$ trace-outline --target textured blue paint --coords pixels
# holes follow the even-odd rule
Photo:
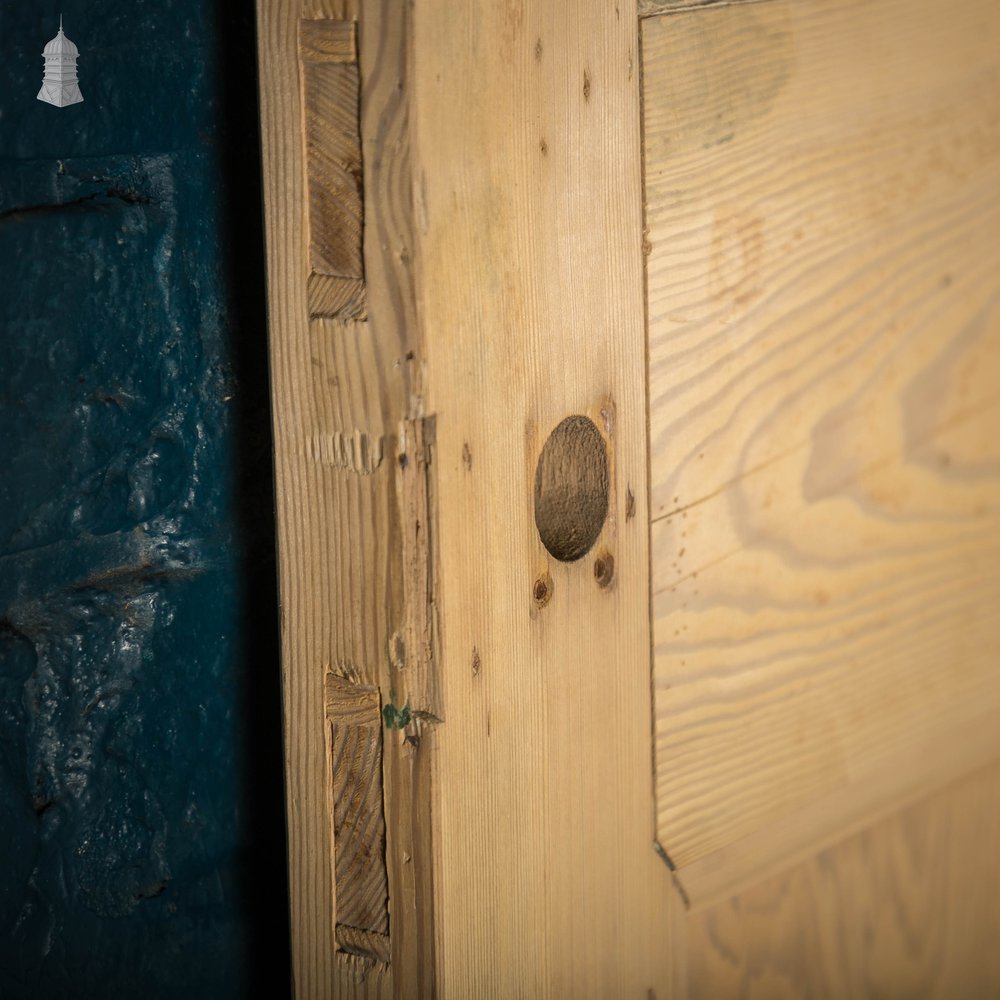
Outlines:
[[[79,76],[85,103],[61,109],[37,101],[43,44],[56,33],[60,5],[47,11],[27,2],[0,7],[0,648],[0,999],[255,996],[266,969],[278,975],[259,995],[286,994],[288,964],[271,516],[251,3],[192,0],[64,0],[65,33],[80,47]]]

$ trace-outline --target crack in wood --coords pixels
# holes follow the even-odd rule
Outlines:
[[[668,14],[699,10],[706,8],[725,7],[740,4],[773,2],[771,0],[638,0],[637,9],[640,18],[653,17]]]

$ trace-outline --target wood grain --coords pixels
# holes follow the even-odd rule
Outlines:
[[[440,929],[436,915],[435,854],[438,832],[436,770],[440,718],[435,600],[434,419],[426,416],[422,375],[425,362],[425,332],[417,307],[416,281],[421,259],[414,206],[415,170],[412,160],[415,44],[412,6],[388,0],[370,0],[364,6],[359,30],[364,178],[366,197],[364,246],[370,329],[379,361],[353,388],[363,398],[372,399],[371,383],[377,379],[377,402],[393,438],[385,473],[391,495],[389,538],[390,563],[381,590],[360,613],[380,615],[382,606],[388,607],[387,630],[380,639],[382,701],[409,710],[409,723],[386,734],[385,775],[392,959],[396,997],[433,997],[440,991],[437,952]]]
[[[386,835],[383,806],[382,759],[382,719],[380,699],[377,688],[356,685],[332,673],[326,677],[325,700],[329,742],[331,785],[331,811],[334,824],[336,917],[335,932],[338,944],[352,953],[377,960],[388,961],[388,884],[385,855]]]
[[[672,14],[642,21],[650,354],[651,511],[658,835],[696,906],[717,900],[956,777],[1000,750],[1000,438],[996,433],[1000,390],[1000,8],[985,0],[951,11],[930,0],[801,4],[775,0]]]
[[[306,282],[308,303],[311,317],[315,319],[326,317],[339,317],[344,319],[365,317],[366,297],[366,288],[364,279],[324,274],[313,271],[308,276]]]
[[[1000,953],[995,945],[1000,929],[1000,896],[993,853],[1000,838],[1000,766],[993,764],[806,862],[689,918],[689,996],[694,1000],[798,998],[887,997],[947,1000],[996,996],[1000,987]]]
[[[301,63],[308,64],[356,65],[358,61],[357,36],[357,23],[354,17],[335,18],[319,17],[307,17],[299,20],[299,58]],[[305,94],[303,104],[308,106],[308,95]]]
[[[380,704],[408,705],[410,675],[423,675],[423,688],[431,690],[432,653],[410,656],[402,666],[390,654],[390,637],[412,631],[409,616],[427,623],[427,584],[418,596],[410,593],[402,552],[415,497],[429,494],[416,483],[397,496],[400,446],[422,415],[416,383],[421,337],[412,300],[412,251],[400,260],[401,233],[408,232],[412,185],[405,149],[407,139],[407,6],[373,1],[359,8],[323,0],[286,0],[257,4],[272,388],[278,521],[293,967],[297,998],[435,996],[433,881],[435,723],[417,715],[401,728],[382,729],[382,783],[385,826],[384,866],[388,876],[388,948],[371,904],[378,892],[337,899],[335,869],[354,828],[334,820],[339,761],[354,756],[358,764],[355,787],[366,789],[367,816],[374,816],[377,778],[372,740],[350,752],[358,711],[347,701],[328,698],[333,685],[378,689]],[[364,209],[364,272],[367,289],[367,318],[312,317],[304,275],[309,270],[308,197],[299,39],[302,19],[349,21],[359,17],[357,59],[364,86],[360,98]],[[377,830],[361,837],[357,855],[373,862],[381,850]],[[310,25],[336,57],[344,54],[319,27]],[[427,478],[433,449],[429,444],[419,474]],[[315,38],[304,51],[316,53]]]
[[[436,418],[437,607],[441,622],[440,661],[444,716],[436,751],[440,832],[435,866],[441,984],[448,997],[667,997],[674,987],[673,923],[678,903],[667,868],[654,853],[650,786],[648,560],[637,23],[634,5],[597,2],[460,4],[431,0],[414,5],[414,214],[419,238],[418,307],[426,332],[426,408]],[[539,454],[552,429],[573,413],[590,417],[607,445],[610,494],[606,521],[592,551],[573,563],[549,557],[536,530],[532,498]],[[613,556],[613,577],[601,586],[594,567],[603,552]]]
[[[311,457],[308,442],[315,434],[349,432],[358,426],[377,434],[356,400],[342,402],[331,386],[341,364],[355,371],[367,365],[367,343],[352,327],[342,339],[310,324],[305,284],[307,240],[298,51],[299,3],[290,1],[257,5],[268,297],[278,543],[293,982],[296,997],[325,997],[350,995],[366,962],[347,958],[357,969],[345,969],[336,959],[334,933],[334,884],[323,678],[333,664],[366,663],[365,651],[375,644],[379,619],[354,620],[353,635],[344,636],[334,627],[340,602],[359,595],[336,586],[352,554],[351,546],[366,538],[365,532],[339,532],[336,512],[352,501],[356,507],[366,498],[362,477],[345,475]],[[357,15],[339,4],[324,4],[314,15],[342,19]],[[363,508],[374,528],[379,523],[378,504]],[[376,971],[375,977],[391,994],[391,977]]]
[[[437,623],[435,611],[436,561],[435,557],[436,505],[434,501],[433,462],[436,423],[433,417],[401,421],[395,467],[399,522],[399,554],[401,562],[403,600],[407,603],[401,612],[401,627],[389,638],[389,658],[393,671],[393,687],[396,699],[418,717],[431,722],[441,722],[443,716],[436,665]]]
[[[767,0],[638,0],[638,13],[641,18],[717,6],[728,6],[739,3],[752,3],[767,2]]]
[[[321,274],[360,278],[362,269],[361,232],[362,199],[359,184],[361,172],[358,112],[358,71],[356,65],[303,62],[305,126],[310,226],[309,261],[312,271]]]
[[[363,214],[359,82],[355,20],[310,18],[299,21],[299,60],[301,68],[302,106],[308,198],[308,223],[309,239],[307,291],[311,316],[363,317],[365,303],[362,240]]]

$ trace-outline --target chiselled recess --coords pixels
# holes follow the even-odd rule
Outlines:
[[[360,119],[360,79],[355,22],[351,20],[304,19],[299,22],[299,55],[301,67],[303,130],[307,190],[308,252],[307,296],[311,318],[363,319],[367,311],[363,259],[363,215]]]
[[[541,451],[536,468],[534,491],[535,522],[542,542],[550,554],[559,560],[567,562],[579,559],[589,551],[599,536],[607,516],[609,500],[609,462],[604,439],[594,422],[581,414],[566,417],[552,432]]]

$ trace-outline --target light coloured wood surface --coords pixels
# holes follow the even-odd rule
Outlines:
[[[379,661],[379,684],[386,716],[384,772],[390,905],[393,996],[430,998],[441,992],[437,953],[439,932],[434,879],[438,802],[435,772],[441,710],[438,693],[434,485],[436,464],[433,417],[425,419],[423,380],[425,332],[417,307],[416,284],[420,259],[414,208],[413,123],[415,39],[411,5],[389,0],[363,0],[360,13],[361,117],[364,171],[364,252],[369,328],[373,344],[372,366],[358,379],[340,383],[345,391],[381,408],[383,426],[392,436],[383,467],[390,502],[385,543],[389,558],[383,572],[375,576],[367,603],[353,609],[354,615],[384,617],[385,627],[370,655]],[[368,572],[365,556],[353,565],[342,585],[352,590]],[[354,512],[348,507],[339,514],[350,531]]]
[[[426,480],[433,449],[415,406],[421,350],[410,270],[411,189],[407,124],[409,31],[407,6],[373,0],[362,9],[321,0],[287,0],[257,5],[282,632],[282,658],[294,990],[297,998],[434,996],[435,978],[432,875],[434,717],[420,692],[433,691],[430,641],[405,648],[405,638],[431,621],[427,580],[414,589],[420,559],[427,577],[428,546],[407,540],[418,530],[428,530]],[[357,59],[363,88],[358,112],[364,174],[364,265],[368,318],[310,318],[305,279],[310,261],[305,150],[310,142],[308,46],[300,52],[298,38],[342,36],[339,26],[301,25],[302,19],[343,21],[359,17]],[[344,736],[357,728],[358,693],[392,713],[392,724],[367,746],[368,757],[380,749],[385,845],[379,844],[377,801],[369,794],[379,781],[356,766]],[[362,793],[374,832],[357,850],[362,864],[349,864],[333,838],[337,804]],[[389,952],[372,936],[386,929],[377,907],[382,870],[387,875]],[[337,910],[334,874],[337,861],[358,893]],[[402,458],[416,435],[426,447],[402,475]]]
[[[668,869],[653,852],[653,815],[650,789],[648,563],[637,19],[629,3],[458,4],[428,0],[414,6],[417,218],[420,238],[420,314],[427,332],[426,406],[436,418],[441,659],[445,723],[439,728],[440,836],[436,865],[441,979],[447,997],[666,997],[671,991],[673,894]],[[536,530],[532,500],[538,457],[551,430],[572,413],[590,417],[607,444],[610,491],[608,518],[593,549],[575,563],[549,557]],[[612,579],[594,571],[604,553],[614,558]]]
[[[782,1000],[892,997],[949,1000],[1000,996],[1000,894],[995,852],[1000,839],[1000,765],[993,764],[785,873],[766,880],[731,899],[690,917],[688,927],[690,1000]]]
[[[988,0],[947,7],[931,0],[807,3],[776,0],[670,14],[642,21],[650,356],[651,519],[658,834],[695,906],[721,898],[968,770],[1000,751],[1000,354],[1000,7]]]
[[[539,5],[459,8],[434,0],[413,7],[374,0],[357,10],[289,1],[258,4],[281,587],[293,948],[296,996],[669,997],[684,971],[671,951],[683,904],[655,850],[650,787],[648,561],[637,17],[634,7]],[[358,16],[366,319],[310,318],[303,279],[309,251],[303,176],[308,120],[299,20]],[[606,455],[607,516],[593,550],[569,565],[546,556],[532,516],[535,466],[548,432],[571,413],[591,417]],[[384,716],[382,770],[389,905],[389,963],[336,950],[374,954],[380,932],[378,866],[339,851],[333,837],[339,802],[361,797],[366,821],[377,827],[374,786],[348,766],[372,754],[373,740],[352,755],[347,736],[368,725],[376,694]],[[334,884],[353,895],[338,909]]]
[[[337,584],[344,558],[330,540],[337,537],[337,522],[331,496],[361,487],[352,478],[344,481],[339,469],[314,457],[312,441],[351,429],[329,420],[339,401],[314,376],[313,356],[328,366],[336,349],[363,364],[354,337],[331,339],[309,325],[305,286],[306,256],[304,165],[299,97],[298,8],[297,2],[258,4],[258,22],[262,156],[265,192],[266,247],[281,611],[283,693],[294,988],[298,997],[332,995],[334,977],[332,852],[324,726],[299,722],[324,718],[323,676],[334,656],[333,615],[322,611],[323,595],[339,596]],[[330,18],[349,14],[338,5],[319,12]]]

